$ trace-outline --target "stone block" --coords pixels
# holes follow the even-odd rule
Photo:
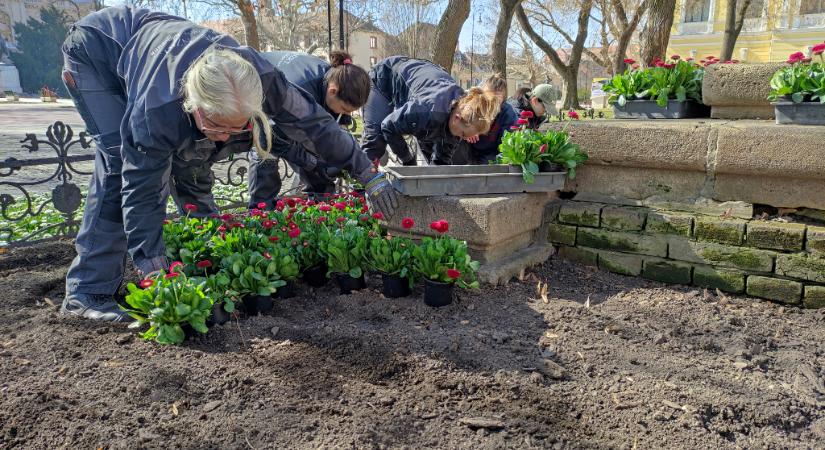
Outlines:
[[[643,264],[642,277],[652,280],[670,284],[691,284],[692,266],[681,262],[658,259],[645,259]]]
[[[789,304],[799,304],[803,290],[803,285],[798,282],[775,278],[751,275],[747,279],[747,295],[757,297],[778,301]]]
[[[775,253],[763,250],[759,250],[746,247],[739,247],[703,242],[692,241],[686,238],[678,237],[669,238],[668,254],[669,258],[682,261],[729,268],[734,268],[752,272],[773,272]]]
[[[565,225],[553,223],[548,226],[548,238],[551,243],[564,244],[570,246],[575,246],[577,227],[575,226]]]
[[[591,165],[589,162],[577,169],[577,178],[567,181],[565,190],[577,192],[576,199],[618,204],[645,205],[649,202],[660,203],[667,202],[679,204],[691,204],[701,195],[706,179],[705,171],[672,170],[668,168],[637,168],[617,166]]]
[[[598,260],[598,253],[591,249],[577,247],[561,246],[559,249],[559,257],[570,261],[589,266],[597,266]]]
[[[775,222],[753,221],[747,224],[746,241],[747,245],[759,248],[780,250],[797,251],[802,250],[805,238],[806,226],[802,224]]]
[[[725,219],[710,217],[701,217],[696,220],[694,234],[698,240],[733,245],[742,245],[745,233],[746,221],[735,219]]]
[[[825,308],[825,286],[805,286],[804,290],[804,294],[803,305],[807,308]]]
[[[632,255],[612,252],[600,251],[598,254],[598,265],[600,269],[624,275],[633,276],[638,276],[642,273],[643,257],[636,255]]]
[[[770,92],[770,80],[773,75],[782,65],[781,63],[770,63],[766,64],[757,64],[713,65],[706,68],[702,85],[703,103],[712,106],[758,106],[767,107],[771,106],[767,98]]]
[[[779,275],[788,277],[816,282],[825,283],[825,259],[801,254],[782,254],[777,257],[775,272]]]
[[[647,216],[646,231],[653,233],[671,234],[689,237],[692,233],[694,216],[683,214],[654,211],[650,211]]]
[[[544,219],[545,223],[552,223],[557,221],[560,210],[563,203],[560,201],[554,201],[545,206]]]
[[[646,209],[616,206],[606,206],[602,208],[601,219],[601,227],[609,229],[623,231],[640,231],[644,229],[647,213]]]
[[[809,226],[807,230],[807,235],[806,250],[815,255],[825,257],[825,227],[819,227]]]
[[[773,105],[763,106],[711,106],[710,118],[715,119],[731,119],[735,120],[748,119],[760,119],[762,120],[775,119],[775,109]]]
[[[714,187],[715,191],[715,198],[722,200],[740,200],[748,202],[786,208],[795,208],[804,207],[825,209],[825,180],[810,178],[756,176],[737,174],[717,174]]]
[[[638,254],[663,257],[667,255],[667,241],[664,236],[654,235],[648,235],[625,232],[617,232],[598,229],[579,228],[577,235],[577,245],[599,249]]]
[[[694,266],[693,277],[693,284],[697,286],[714,289],[719,289],[722,291],[733,293],[742,293],[745,289],[745,274],[739,271],[726,269],[722,269],[710,266],[698,265]]]
[[[429,228],[429,223],[438,220],[447,220],[450,224],[449,236],[467,241],[472,255],[482,263],[494,261],[507,256],[530,245],[538,237],[534,234],[542,225],[546,204],[552,200],[553,195],[544,193],[518,193],[520,194],[415,197],[401,196],[399,200],[399,211],[403,211],[403,215],[415,218],[417,225],[411,230],[415,237],[432,236],[436,233]],[[388,229],[398,234],[408,234],[400,226],[400,213],[398,218],[387,223]]]
[[[482,264],[478,272],[478,278],[480,282],[489,284],[498,285],[505,284],[513,278],[518,276],[527,268],[541,264],[548,260],[552,256],[555,251],[554,247],[550,245],[544,244],[542,245],[533,245],[518,251],[504,258],[491,263]]]
[[[599,227],[600,221],[600,213],[603,205],[595,203],[577,202],[565,202],[561,207],[558,216],[558,221],[562,223],[580,225],[592,227]]]

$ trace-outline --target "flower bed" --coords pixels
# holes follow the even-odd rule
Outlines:
[[[810,58],[806,58],[802,52],[797,52],[790,55],[786,66],[777,71],[770,80],[771,92],[768,98],[774,105],[776,113],[776,123],[784,124],[825,125],[825,60],[822,55],[825,51],[825,43],[821,43],[813,47],[812,52],[820,60],[816,63]]]
[[[610,93],[608,100],[613,106],[615,118],[676,118],[707,117],[710,110],[702,105],[702,81],[704,73],[703,67],[720,62],[711,56],[697,64],[690,58],[683,60],[677,55],[673,55],[669,61],[655,60],[653,67],[642,68],[634,61],[630,59],[624,60],[630,67],[622,74],[616,75],[603,86],[604,91]]]
[[[365,287],[364,275],[368,270],[384,275],[386,297],[406,296],[418,280],[425,280],[425,302],[433,307],[451,303],[453,287],[477,288],[476,273],[480,264],[468,256],[466,242],[446,236],[450,224],[442,220],[429,224],[438,236],[416,243],[410,237],[390,235],[381,225],[382,213],[371,214],[363,197],[355,192],[327,197],[324,202],[294,198],[277,201],[275,210],[254,209],[245,213],[216,215],[202,219],[186,216],[164,222],[164,238],[169,260],[177,260],[168,270],[141,281],[139,286],[129,284],[128,313],[140,323],[151,326],[142,336],[163,343],[180,343],[188,330],[205,333],[210,322],[219,324],[227,320],[226,314],[236,314],[241,308],[248,316],[272,310],[272,301],[302,277],[311,285],[323,285],[329,277],[334,277],[343,295]],[[402,229],[409,230],[415,225],[412,218],[406,217],[401,220]],[[442,289],[437,293],[430,293],[433,283]],[[195,205],[187,205],[185,209],[194,213]]]

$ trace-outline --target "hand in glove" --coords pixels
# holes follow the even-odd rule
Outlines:
[[[383,173],[377,173],[365,186],[366,196],[373,211],[382,213],[387,219],[391,218],[394,212],[398,207],[398,201],[395,189],[387,179]]]

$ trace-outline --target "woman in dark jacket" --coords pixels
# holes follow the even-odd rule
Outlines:
[[[487,164],[495,161],[499,152],[498,148],[501,143],[504,132],[510,129],[510,127],[515,125],[519,117],[511,105],[505,101],[507,93],[507,84],[506,79],[496,74],[486,80],[482,88],[496,96],[501,103],[500,110],[488,132],[479,136],[478,138],[469,144],[470,153],[469,158],[471,164]]]

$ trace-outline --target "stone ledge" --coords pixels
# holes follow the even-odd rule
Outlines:
[[[496,285],[505,284],[515,277],[517,277],[527,268],[544,263],[555,253],[555,248],[550,245],[533,245],[514,253],[508,257],[491,263],[482,264],[478,272],[478,277],[480,282]]]
[[[718,64],[707,67],[703,79],[702,89],[703,103],[712,107],[719,106],[770,106],[767,98],[770,92],[770,80],[774,73],[785,64],[779,63],[770,63],[768,64],[742,64],[728,65]]]

